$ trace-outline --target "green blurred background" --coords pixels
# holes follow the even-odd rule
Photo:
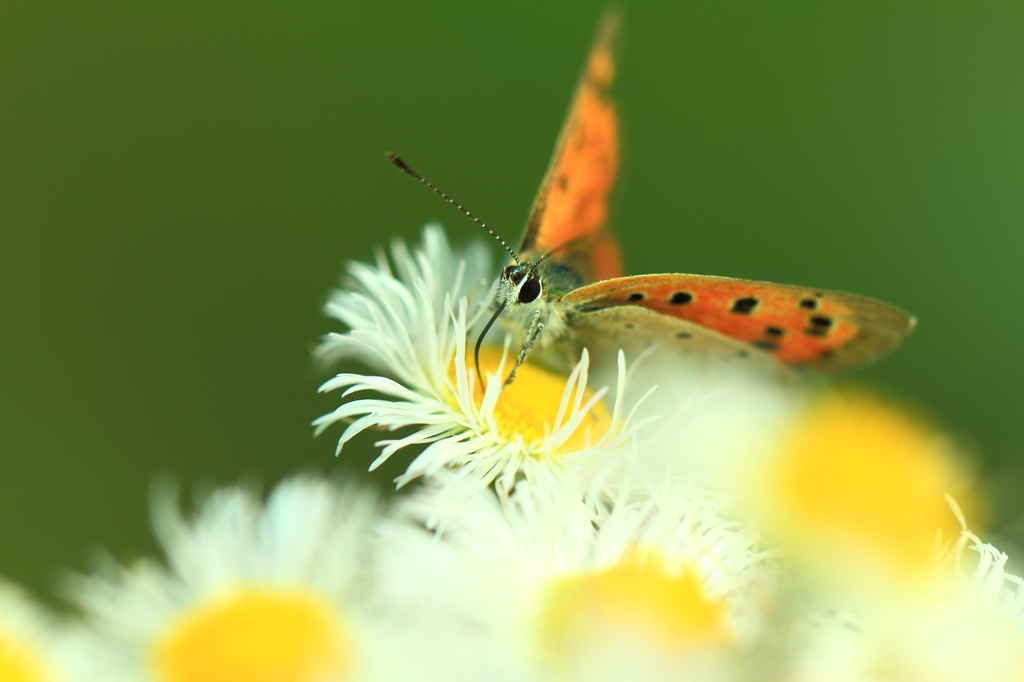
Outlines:
[[[426,219],[441,218],[456,241],[480,237],[479,229],[387,164],[381,153],[391,148],[510,239],[517,239],[604,3],[370,3],[152,2],[0,3],[0,572],[42,591],[51,588],[60,567],[81,567],[94,546],[128,558],[154,550],[146,519],[148,486],[156,472],[168,472],[188,487],[255,477],[266,485],[298,467],[366,469],[372,439],[362,439],[337,463],[332,454],[338,429],[314,441],[308,422],[336,405],[338,396],[320,396],[308,355],[321,333],[339,328],[319,311],[346,258],[370,258],[372,246],[397,234],[415,238]],[[720,274],[849,290],[895,302],[920,317],[920,326],[898,354],[856,376],[923,404],[977,453],[984,478],[997,497],[993,528],[1006,540],[1022,540],[1024,427],[1019,400],[1024,352],[1024,3],[913,3],[626,3],[625,44],[616,92],[622,107],[626,144],[616,223],[629,271]]]

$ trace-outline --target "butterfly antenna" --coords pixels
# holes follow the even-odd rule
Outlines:
[[[476,342],[474,352],[474,359],[476,370],[481,389],[484,385],[480,368],[479,359],[480,348],[487,333],[505,307],[506,303],[501,303],[498,308],[486,324]]]
[[[485,223],[430,182],[416,172],[407,165],[398,156],[391,152],[386,152],[384,156],[403,172],[411,176],[419,181],[467,216],[485,230],[498,241],[511,256],[518,266],[520,262],[518,256],[499,235],[489,228]]]

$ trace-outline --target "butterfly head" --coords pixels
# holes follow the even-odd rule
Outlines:
[[[509,264],[503,271],[499,281],[497,298],[499,303],[509,306],[531,303],[542,297],[544,289],[539,272],[533,264],[525,263]]]

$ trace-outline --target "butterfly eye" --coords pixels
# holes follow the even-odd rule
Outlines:
[[[528,278],[519,289],[518,298],[519,303],[528,303],[534,301],[541,294],[541,286],[539,281],[535,278]]]

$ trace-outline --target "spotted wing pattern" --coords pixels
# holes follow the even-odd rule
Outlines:
[[[827,373],[867,363],[893,350],[914,327],[914,318],[898,308],[866,297],[845,293],[723,277],[682,274],[663,274],[625,277],[598,282],[572,291],[560,300],[573,317],[572,326],[579,329],[592,326],[586,319],[596,312],[604,325],[621,317],[621,326],[631,325],[628,332],[653,339],[670,338],[684,347],[689,339],[686,328],[682,328],[667,336],[663,317],[673,318],[708,330],[721,341],[722,347],[739,355],[753,351],[769,355],[782,365],[808,367]],[[659,315],[610,314],[609,309],[623,307],[648,309]],[[703,343],[709,343],[708,334],[702,334]]]
[[[624,275],[617,243],[607,228],[609,196],[615,183],[619,162],[619,135],[616,107],[606,93],[614,80],[615,52],[619,21],[615,13],[609,13],[603,21],[558,140],[553,157],[534,203],[519,250],[524,259],[532,262],[552,252],[551,260],[571,269],[586,283]]]

